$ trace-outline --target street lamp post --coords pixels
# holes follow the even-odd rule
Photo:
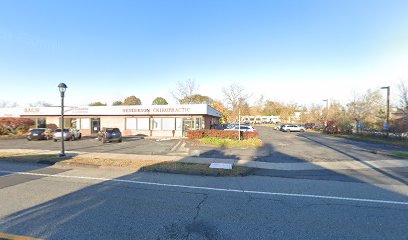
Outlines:
[[[388,87],[381,87],[381,89],[387,89],[387,106],[386,121],[386,125],[385,125],[387,137],[389,136],[389,121],[390,105],[390,86],[386,86]]]
[[[238,133],[239,137],[238,135],[239,140],[238,138],[239,142],[241,139],[241,130],[240,115],[240,107],[239,109],[238,124],[238,131],[239,129]]]
[[[326,102],[326,111],[325,122],[325,126],[327,126],[327,122],[328,118],[327,120],[328,116],[328,99],[325,99],[322,101]]]
[[[61,119],[60,123],[61,133],[61,152],[59,155],[59,157],[63,157],[65,156],[64,141],[64,100],[65,92],[67,87],[66,84],[62,83],[61,82],[58,86],[60,92],[61,100]]]

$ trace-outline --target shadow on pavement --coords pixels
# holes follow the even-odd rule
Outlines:
[[[383,175],[391,178],[403,184],[408,185],[408,181],[402,178],[390,173],[383,170],[374,166],[368,162],[366,161],[361,160],[361,159],[350,154],[335,147],[329,145],[317,140],[311,138],[307,136],[302,134],[303,135],[299,135],[299,136],[308,140],[326,147],[340,153],[357,161],[375,171],[382,174]]]
[[[250,210],[246,210],[255,200],[244,194],[214,191],[223,195],[221,196],[210,195],[212,190],[160,187],[153,184],[135,184],[129,181],[145,181],[140,173],[135,172],[114,179],[120,181],[105,181],[84,187],[79,183],[77,190],[56,198],[11,214],[0,219],[0,231],[49,239],[212,239],[265,238],[266,235],[259,235],[260,227],[273,226],[279,224],[295,224],[291,218],[288,223],[279,221],[289,212],[278,210],[284,208],[293,211],[301,211],[301,209],[289,207],[283,202],[287,202],[276,196],[268,196],[272,200],[263,205]],[[322,224],[326,224],[326,218],[317,217],[310,223],[304,219],[297,219],[306,227],[309,234],[320,231],[324,231],[331,236],[346,236],[355,225],[345,227],[344,223],[350,221],[351,213],[343,213],[340,219],[336,219],[339,224],[343,222],[342,228],[333,233],[331,228],[324,230],[320,229]],[[219,187],[218,182],[226,178],[190,177],[189,183],[179,177],[177,183],[183,185],[202,185],[210,187]],[[377,231],[388,229],[391,223],[387,223],[374,221],[369,229]],[[294,227],[285,233],[297,236],[303,229]],[[55,174],[65,170],[53,169],[43,170]],[[207,213],[210,209],[216,207],[216,216]],[[327,208],[341,210],[342,205],[334,205]],[[384,194],[387,190],[372,186],[373,189],[377,189]],[[402,196],[394,192],[389,192],[389,196]],[[275,216],[278,220],[271,221],[270,216]],[[273,146],[265,146],[273,152]],[[403,213],[399,213],[398,219],[402,219]],[[365,209],[356,208],[356,211],[365,211]],[[73,179],[69,184],[74,184],[77,180]],[[155,179],[160,182],[160,174]],[[212,200],[211,206],[208,199],[211,196]],[[26,181],[38,180],[33,178]],[[238,209],[236,204],[243,207]],[[227,178],[235,182],[234,178]],[[305,209],[311,208],[308,204]]]

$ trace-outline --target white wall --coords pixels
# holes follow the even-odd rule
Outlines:
[[[125,118],[123,117],[102,117],[101,116],[100,121],[101,128],[105,127],[109,127],[114,128],[112,127],[119,128],[122,133],[125,129]]]

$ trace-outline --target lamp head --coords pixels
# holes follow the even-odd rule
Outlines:
[[[60,83],[58,86],[60,93],[64,93],[65,92],[67,87],[65,83]]]

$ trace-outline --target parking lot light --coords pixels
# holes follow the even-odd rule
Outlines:
[[[385,86],[387,87],[381,87],[381,89],[386,89],[387,91],[387,105],[386,120],[385,131],[386,129],[387,138],[389,135],[389,125],[390,109],[390,86]]]
[[[58,86],[61,98],[61,122],[60,126],[61,130],[61,153],[57,156],[61,157],[64,157],[65,155],[64,142],[64,100],[65,92],[67,87],[66,84],[62,83],[61,82]]]

